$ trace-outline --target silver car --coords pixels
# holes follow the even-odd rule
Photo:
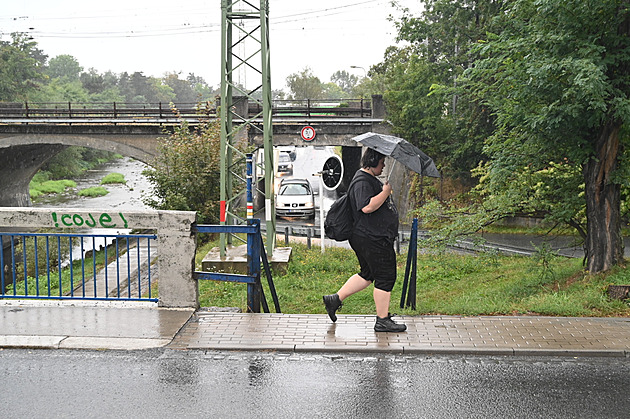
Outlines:
[[[276,196],[276,216],[283,217],[306,217],[313,218],[315,215],[314,193],[309,181],[306,179],[285,179],[280,183],[278,192]]]
[[[292,174],[293,172],[293,166],[291,158],[289,153],[284,152],[280,152],[282,153],[279,153],[278,162],[278,172],[283,172],[288,174]]]

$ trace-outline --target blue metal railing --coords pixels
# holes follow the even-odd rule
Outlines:
[[[135,301],[158,301],[152,296],[151,279],[152,242],[157,239],[157,235],[143,234],[123,235],[111,234],[21,233],[0,233],[0,268],[0,298],[116,300]],[[102,258],[105,268],[99,271],[101,264],[97,262],[97,258]]]
[[[204,233],[210,233],[247,234],[248,274],[219,273],[194,271],[194,278],[198,280],[209,280],[247,283],[247,303],[248,311],[253,312],[260,312],[260,267],[261,259],[260,220],[256,219],[249,219],[247,225],[230,226],[224,225],[199,225],[193,226],[193,231]]]
[[[247,283],[247,308],[248,312],[260,312],[261,301],[265,312],[269,312],[261,283],[261,261],[266,270],[269,289],[272,295],[276,312],[281,313],[280,308],[274,285],[271,277],[269,265],[266,257],[261,234],[259,219],[247,219],[247,225],[238,225],[234,226],[222,225],[193,225],[193,231],[201,233],[210,233],[247,234],[247,275],[242,274],[194,271],[193,277],[198,280],[207,280],[243,283]]]

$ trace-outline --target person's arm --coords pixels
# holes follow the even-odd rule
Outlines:
[[[373,212],[379,209],[391,194],[392,190],[391,186],[388,181],[383,186],[383,190],[378,194],[372,197],[367,205],[361,209],[362,212],[368,214]]]

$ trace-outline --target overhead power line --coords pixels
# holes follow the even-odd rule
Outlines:
[[[68,16],[50,16],[38,17],[22,16],[18,17],[0,16],[0,21],[7,20],[23,20],[31,28],[20,31],[42,38],[85,39],[156,37],[208,33],[220,30],[220,23],[193,24],[183,23],[179,26],[160,26],[152,27],[149,23],[145,25],[146,29],[137,29],[133,28],[114,30],[83,30],[75,29],[61,30],[55,29],[49,30],[36,28],[36,21],[72,20],[74,24],[80,24],[82,20],[88,20],[97,19],[106,20],[127,18],[131,15],[140,17],[155,16],[165,16],[172,17],[176,15],[194,16],[196,18],[207,16],[215,18],[215,13],[209,13],[206,9],[184,10],[180,9],[174,10],[146,9],[125,10],[125,14],[118,11],[104,12],[98,15]],[[311,10],[274,17],[270,16],[273,29],[307,21],[309,30],[333,29],[321,26],[324,22],[317,22],[323,17],[348,14],[361,6],[362,10],[367,6],[376,7],[390,2],[386,0],[368,0],[333,7]],[[339,23],[354,21],[361,18],[359,14],[349,19],[337,21]],[[2,31],[0,35],[9,35],[8,31]],[[139,24],[136,20],[133,24]],[[299,30],[307,29],[304,27]]]

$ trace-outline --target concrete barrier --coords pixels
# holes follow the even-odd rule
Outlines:
[[[160,211],[98,210],[54,208],[3,207],[0,210],[0,230],[15,232],[44,228],[53,229],[74,229],[87,228],[155,230],[158,238],[159,305],[166,307],[198,307],[198,291],[197,282],[193,277],[196,242],[191,226],[196,220],[196,213],[184,211]]]

